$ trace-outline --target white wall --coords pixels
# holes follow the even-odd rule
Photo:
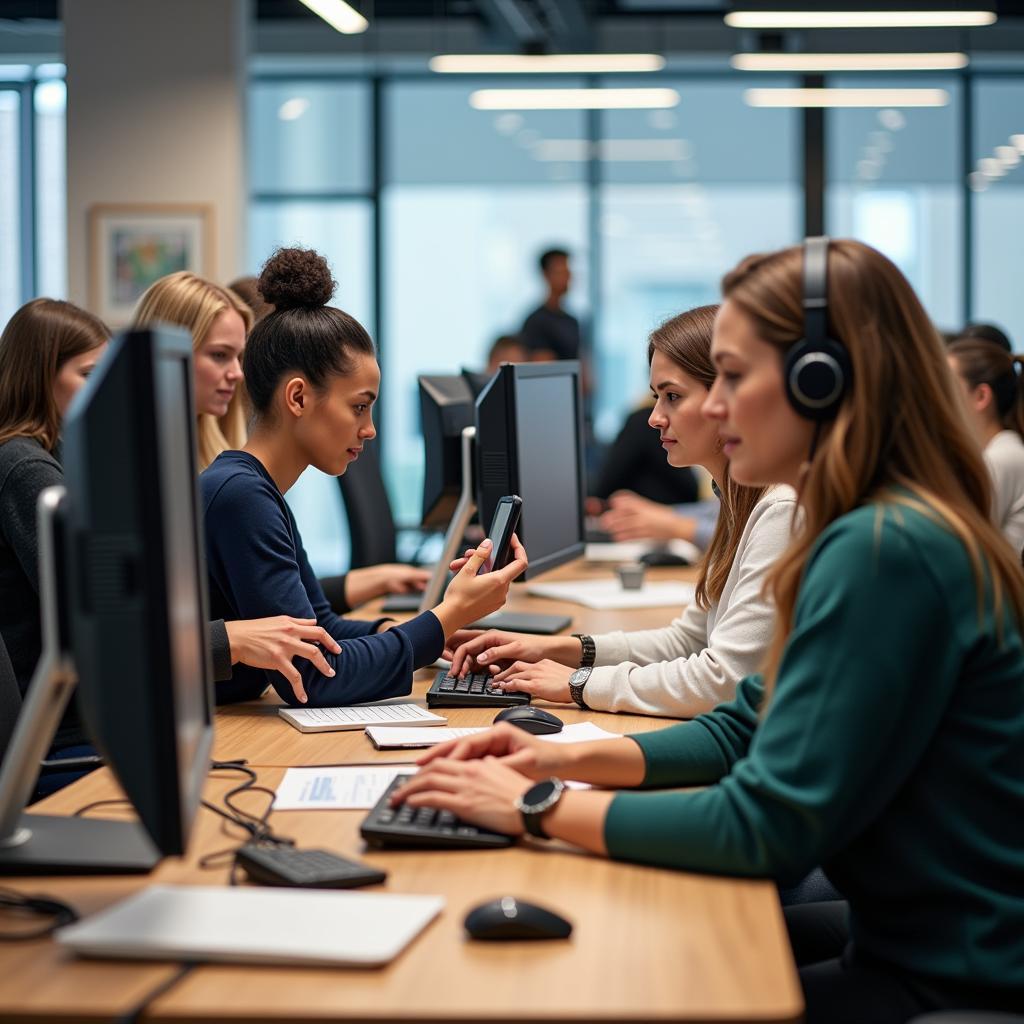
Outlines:
[[[241,0],[67,0],[62,5],[68,89],[67,151],[69,299],[85,305],[89,300],[88,210],[95,203],[205,203],[213,206],[215,229],[213,277],[225,282],[243,271],[245,202],[244,137],[247,1]]]

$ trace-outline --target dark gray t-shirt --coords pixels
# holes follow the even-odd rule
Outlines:
[[[574,360],[579,358],[581,333],[579,322],[574,316],[563,310],[553,310],[543,304],[528,316],[521,331],[521,338],[524,346],[531,352],[549,350],[554,352],[556,358],[562,360]]]

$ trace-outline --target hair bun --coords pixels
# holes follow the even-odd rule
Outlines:
[[[278,248],[262,267],[259,279],[259,289],[265,301],[271,304],[279,311],[294,308],[313,308],[326,305],[334,294],[336,283],[325,258],[313,250],[298,248]]]

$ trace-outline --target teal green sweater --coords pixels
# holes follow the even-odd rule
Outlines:
[[[808,561],[768,713],[759,718],[764,686],[757,675],[741,681],[736,700],[690,722],[633,737],[645,754],[647,787],[706,785],[699,792],[619,793],[610,806],[604,833],[613,857],[686,869],[794,881],[819,863],[850,902],[852,938],[858,948],[906,970],[1000,987],[1024,988],[1024,652],[1019,632],[1007,612],[998,631],[989,599],[980,618],[975,583],[965,549],[955,536],[921,513],[898,505],[872,505],[850,512],[823,531]]]

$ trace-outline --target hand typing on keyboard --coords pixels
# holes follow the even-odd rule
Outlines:
[[[413,776],[392,794],[392,805],[397,814],[411,818],[423,814],[425,823],[436,814],[449,814],[466,828],[470,823],[510,836],[521,836],[524,831],[522,817],[515,802],[532,784],[532,780],[501,761],[489,759],[468,761],[440,760]]]

